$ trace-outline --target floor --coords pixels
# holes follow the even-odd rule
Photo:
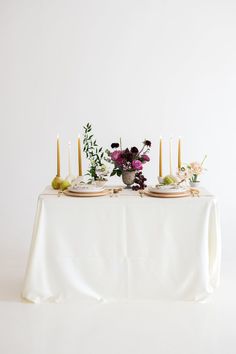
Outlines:
[[[201,304],[189,303],[169,303],[161,302],[149,303],[87,304],[79,305],[59,304],[37,305],[21,303],[19,296],[21,289],[24,271],[24,266],[16,262],[10,264],[5,261],[5,266],[0,269],[0,354],[7,354],[142,354],[168,354],[236,354],[236,304],[235,265],[230,263],[223,264],[221,286],[208,303]]]

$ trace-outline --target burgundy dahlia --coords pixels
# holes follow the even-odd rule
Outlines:
[[[149,162],[150,161],[150,157],[147,155],[145,154],[141,156],[141,159],[145,162]]]
[[[138,148],[136,147],[132,147],[131,149],[131,153],[136,154],[139,152]]]
[[[144,143],[145,146],[151,147],[151,141],[147,140],[145,140]]]

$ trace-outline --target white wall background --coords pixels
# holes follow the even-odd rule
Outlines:
[[[233,259],[235,252],[235,192],[232,186],[236,179],[235,153],[236,77],[236,1],[229,0],[122,0],[0,0],[0,118],[1,122],[0,157],[1,162],[0,233],[0,256],[4,255],[13,260],[19,256],[25,261],[31,237],[32,227],[38,193],[49,183],[55,174],[55,136],[60,132],[63,156],[62,173],[66,174],[66,144],[70,138],[75,145],[77,135],[82,129],[82,125],[88,121],[92,123],[99,143],[106,147],[122,135],[124,144],[137,144],[148,137],[153,143],[151,156],[152,162],[144,168],[151,184],[157,175],[157,145],[159,136],[182,136],[184,141],[184,161],[201,160],[204,154],[208,154],[206,165],[208,170],[203,179],[205,185],[219,196],[221,205],[224,259]],[[74,171],[77,164],[74,157]]]

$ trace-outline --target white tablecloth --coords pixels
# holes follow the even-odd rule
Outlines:
[[[141,198],[136,192],[123,192],[117,197],[77,198],[62,196],[58,198],[53,191],[48,188],[39,196],[32,241],[22,296],[23,298],[36,303],[45,302],[67,302],[87,300],[146,300],[165,299],[199,301],[204,300],[217,286],[219,282],[220,258],[220,235],[217,203],[215,197],[203,192],[200,197],[191,197],[175,199],[163,199],[147,197]]]

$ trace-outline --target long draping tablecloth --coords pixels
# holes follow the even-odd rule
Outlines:
[[[77,198],[62,196],[59,199],[49,187],[39,196],[32,241],[22,296],[26,300],[37,303],[46,302],[67,302],[87,300],[147,300],[164,299],[202,301],[216,288],[219,282],[220,258],[220,234],[217,204],[215,197],[204,192],[200,196],[175,199],[163,199],[147,197],[142,198],[135,192],[123,192],[117,197]]]

